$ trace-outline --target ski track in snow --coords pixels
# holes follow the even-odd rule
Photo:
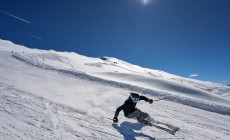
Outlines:
[[[75,109],[64,105],[55,103],[45,99],[7,85],[1,83],[0,90],[0,112],[1,116],[0,133],[0,138],[5,140],[12,139],[16,140],[19,139],[54,139],[58,140],[65,139],[114,139],[139,139],[143,138],[148,139],[206,139],[211,140],[220,139],[227,139],[230,134],[230,120],[229,116],[222,115],[190,107],[175,103],[165,101],[154,105],[140,104],[141,109],[149,112],[157,120],[170,123],[178,126],[182,129],[174,136],[173,136],[165,132],[153,127],[145,126],[136,122],[136,120],[129,120],[123,117],[120,117],[120,123],[116,125],[111,123],[111,120],[95,118],[82,113]]]
[[[1,87],[0,99],[1,103],[0,107],[1,119],[7,119],[3,121],[6,122],[0,124],[1,139],[64,139],[109,139],[113,138],[114,139],[118,138],[123,139],[121,136],[113,134],[114,132],[108,129],[103,129],[111,125],[111,122],[102,122],[97,120],[93,118],[80,113],[72,108],[51,102],[45,99],[26,92],[15,89],[13,87],[7,86],[1,83],[0,89]],[[18,122],[16,123],[10,123],[12,122]]]

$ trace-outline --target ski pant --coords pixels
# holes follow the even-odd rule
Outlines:
[[[148,114],[144,112],[140,111],[142,110],[136,109],[135,111],[129,114],[128,114],[127,118],[137,118],[138,122],[143,123],[146,121],[147,121],[149,120],[146,120],[150,118]]]

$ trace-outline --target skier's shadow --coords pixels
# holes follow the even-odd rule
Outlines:
[[[142,137],[149,138],[149,140],[155,140],[155,138],[142,133],[143,132],[137,132],[133,131],[135,130],[137,131],[143,129],[141,128],[145,126],[144,125],[139,123],[138,123],[122,122],[119,127],[118,124],[112,124],[112,126],[116,129],[117,129],[118,132],[124,136],[124,140],[136,140],[135,137]]]

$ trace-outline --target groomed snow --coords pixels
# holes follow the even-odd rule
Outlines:
[[[23,46],[16,45],[8,41],[0,40],[0,139],[106,139],[203,139],[229,139],[230,129],[230,103],[229,96],[230,87],[223,85],[214,83],[195,80],[181,77],[157,70],[146,69],[111,57],[96,58],[92,58],[73,53],[30,49]],[[117,107],[122,104],[129,95],[130,91],[138,92],[150,98],[157,99],[166,96],[174,98],[169,101],[160,101],[149,104],[142,101],[138,104],[138,108],[148,113],[156,120],[172,124],[182,129],[174,136],[156,128],[142,125],[135,120],[125,118],[121,112],[118,124],[112,124],[112,120],[107,118],[112,118]]]

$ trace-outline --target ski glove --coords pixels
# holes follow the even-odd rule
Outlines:
[[[115,116],[114,115],[113,122],[118,123],[118,118],[119,117]]]
[[[152,99],[148,99],[147,102],[151,104],[153,103],[153,100]]]

